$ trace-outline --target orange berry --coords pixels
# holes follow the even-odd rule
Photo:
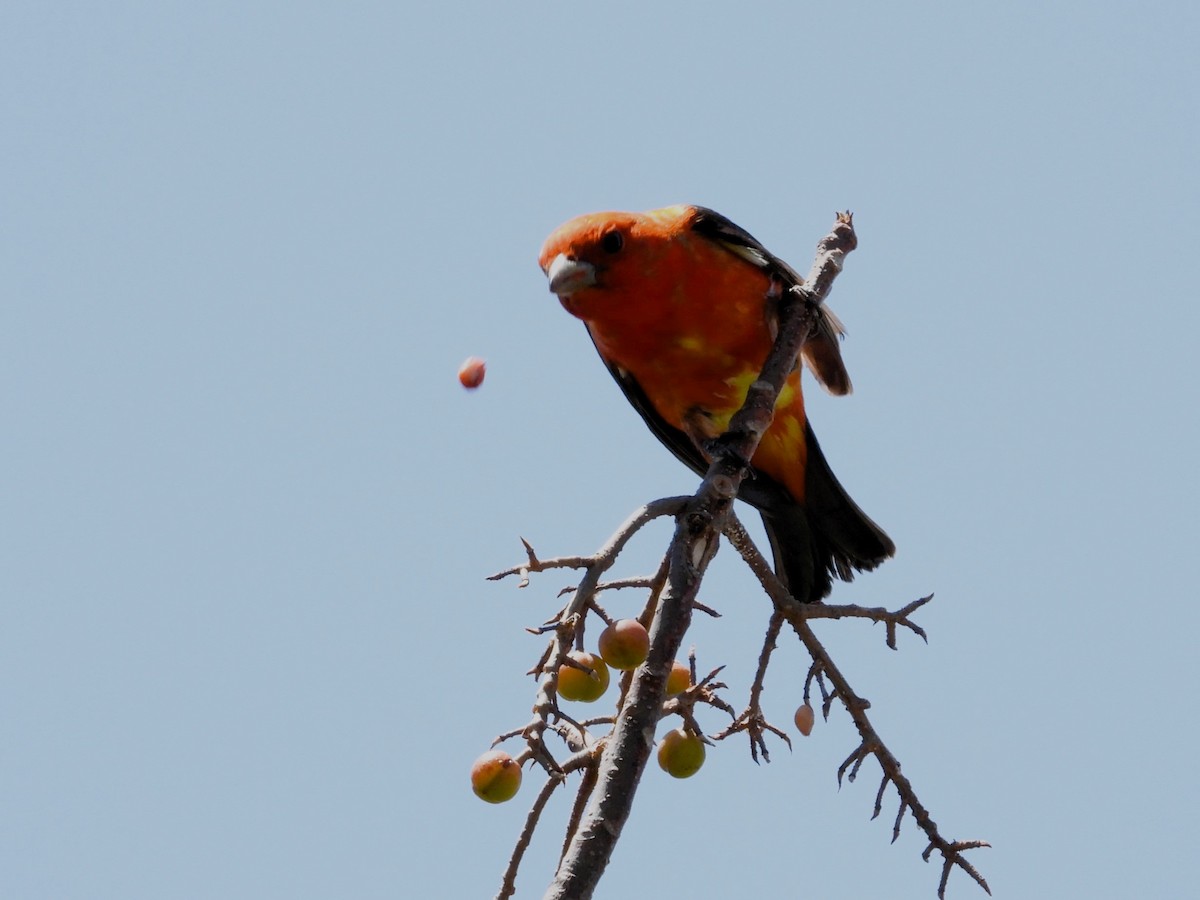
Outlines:
[[[794,721],[797,728],[804,736],[810,735],[814,725],[815,719],[815,715],[813,707],[807,702],[806,702],[798,708],[794,716]]]
[[[459,367],[458,378],[463,387],[470,389],[476,389],[483,383],[486,372],[486,364],[483,359],[476,357],[470,357]]]
[[[634,669],[646,660],[649,649],[649,636],[644,626],[636,619],[621,619],[606,628],[599,637],[598,645],[601,656],[607,664],[617,669],[626,671]]]
[[[686,664],[675,659],[666,681],[666,696],[674,696],[681,693],[689,687],[691,682],[690,667]]]
[[[591,674],[576,667],[564,664],[558,670],[558,695],[564,699],[585,702],[593,702],[601,697],[609,686],[610,678],[608,667],[600,657],[590,653],[579,651],[572,651],[569,655],[571,659],[592,670]]]
[[[503,803],[515,796],[519,789],[522,779],[521,766],[508,754],[499,750],[491,750],[480,756],[473,764],[471,770],[472,789],[477,796],[489,803]]]
[[[673,777],[681,779],[691,777],[703,766],[706,754],[704,743],[700,736],[689,734],[682,729],[676,729],[667,733],[660,743],[657,755],[658,763],[663,770]]]

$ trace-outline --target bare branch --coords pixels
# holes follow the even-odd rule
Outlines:
[[[623,523],[600,551],[593,557],[560,557],[547,560],[539,560],[532,547],[525,539],[521,539],[529,558],[526,563],[489,575],[486,580],[496,581],[515,574],[522,575],[518,587],[525,587],[529,584],[528,574],[555,568],[573,568],[591,571],[599,568],[603,571],[608,569],[619,553],[636,532],[656,518],[677,515],[691,498],[685,497],[670,497],[653,501],[638,509]],[[590,589],[595,591],[595,581]]]
[[[886,643],[893,650],[897,649],[896,640],[896,627],[901,626],[909,629],[928,644],[928,638],[925,630],[910,620],[911,614],[932,600],[934,595],[930,594],[894,611],[881,607],[872,608],[853,605],[836,605],[821,603],[802,604],[799,613],[808,619],[867,618],[877,623],[881,622],[885,623],[887,636]]]
[[[813,265],[805,281],[805,286],[818,303],[823,302],[831,290],[833,281],[843,268],[845,255],[857,248],[857,237],[853,228],[852,215],[850,211],[836,212],[836,223],[833,229],[818,243]]]
[[[722,740],[744,730],[750,738],[750,750],[753,761],[757,764],[760,751],[765,762],[770,763],[769,753],[765,740],[765,733],[770,732],[783,740],[790,750],[792,746],[790,738],[785,732],[768,722],[761,710],[761,695],[764,687],[767,668],[783,622],[783,615],[777,611],[772,615],[759,659],[757,672],[751,690],[747,708],[732,724],[715,736],[715,740]]]
[[[504,900],[514,895],[516,888],[516,875],[525,852],[529,845],[543,810],[555,788],[562,783],[562,777],[553,777],[547,779],[534,801],[510,858],[504,874],[501,887],[496,896],[496,900]]]
[[[892,843],[895,843],[900,834],[902,818],[908,807],[906,803],[901,801],[898,808],[894,823],[893,830]]]
[[[696,681],[694,664],[695,658],[694,650],[689,655],[692,671],[691,683],[684,691],[664,701],[660,717],[676,714],[681,716],[692,732],[703,737],[703,730],[694,717],[694,708],[697,703],[712,706],[729,714],[732,719],[736,715],[732,707],[722,699],[717,692],[727,688],[726,684],[714,679],[726,667],[720,666],[714,669],[702,679]],[[706,743],[712,742],[705,738]]]
[[[563,844],[560,853],[560,860],[566,853],[571,840],[576,832],[583,813],[597,783],[597,766],[593,765],[585,769],[581,783],[565,830]]]
[[[942,872],[938,890],[939,900],[944,900],[946,887],[951,870],[956,865],[963,869],[990,897],[991,891],[985,880],[977,870],[961,855],[962,851],[983,848],[991,848],[990,844],[984,841],[977,840],[973,841],[960,841],[948,843],[946,847],[937,846],[944,859]],[[928,861],[935,844],[931,843],[922,854],[923,860]]]
[[[554,620],[537,629],[528,629],[537,634],[553,630],[554,636],[531,673],[539,677],[539,685],[533,709],[534,717],[521,731],[536,761],[552,774],[561,770],[544,742],[543,734],[552,721],[565,721],[577,728],[582,742],[587,743],[586,731],[560,709],[557,700],[558,671],[564,665],[580,666],[568,656],[582,628],[584,615],[594,602],[601,576],[610,568],[625,545],[648,522],[681,509],[687,498],[664,498],[647,504],[635,511],[615,532],[597,554],[591,557],[562,557],[551,560],[539,560],[531,545],[522,539],[528,558],[527,563],[490,576],[490,580],[497,580],[512,574],[521,574],[520,586],[527,584],[529,573],[557,567],[583,567],[584,574],[572,598]]]
[[[496,896],[496,900],[502,900],[512,896],[515,891],[515,879],[522,858],[530,842],[545,806],[554,789],[564,782],[566,774],[583,769],[585,785],[590,777],[594,775],[596,758],[594,747],[577,752],[562,765],[559,773],[550,775],[547,779],[532,806],[505,871],[501,888]],[[524,759],[528,754],[522,754],[518,759]]]
[[[608,590],[616,590],[628,588],[650,588],[653,584],[653,579],[642,577],[636,577],[599,583],[596,587],[596,593]],[[560,597],[571,593],[576,590],[576,586],[568,586],[561,589],[558,593]]]
[[[862,763],[875,749],[865,740],[853,751],[839,767],[837,771],[837,778],[840,789],[844,775],[848,781],[853,782]]]
[[[852,782],[867,755],[873,755],[883,769],[884,785],[890,782],[895,786],[901,802],[901,813],[906,808],[911,810],[914,819],[930,841],[925,857],[935,848],[942,853],[945,863],[939,897],[943,896],[950,867],[960,866],[990,895],[986,882],[962,855],[961,851],[990,845],[983,842],[953,842],[943,837],[906,776],[902,775],[900,763],[878,735],[867,715],[871,703],[855,694],[846,679],[808,625],[810,604],[801,604],[794,599],[778,579],[739,521],[731,515],[725,523],[725,533],[763,585],[781,613],[791,625],[814,661],[808,679],[816,679],[824,695],[823,677],[828,677],[835,689],[825,700],[825,715],[834,695],[839,698],[849,713],[861,738],[861,743],[838,768],[839,787],[844,775]],[[923,597],[894,614],[898,621],[930,600]],[[877,797],[877,813],[884,788],[882,784]],[[804,699],[808,700],[808,685],[806,681]]]
[[[657,607],[662,592],[666,585],[670,564],[670,558],[669,553],[664,555],[660,563],[659,568],[651,580],[650,591],[646,605],[638,619],[648,630],[652,622],[654,612]]]

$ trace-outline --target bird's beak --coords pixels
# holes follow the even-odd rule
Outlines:
[[[596,269],[592,264],[571,258],[560,252],[552,261],[546,270],[550,291],[561,297],[568,296],[576,291],[596,284]]]

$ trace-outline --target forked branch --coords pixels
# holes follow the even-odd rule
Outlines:
[[[819,617],[809,609],[817,604],[800,604],[787,591],[737,518],[731,515],[726,521],[725,534],[747,563],[774,602],[776,611],[788,621],[813,660],[809,678],[818,680],[824,697],[823,711],[827,717],[833,698],[839,699],[850,715],[862,741],[840,766],[837,773],[839,787],[843,778],[854,781],[863,762],[873,755],[883,770],[883,779],[876,796],[873,818],[880,815],[884,791],[889,783],[896,788],[900,804],[893,828],[893,842],[898,836],[902,817],[907,810],[930,841],[923,856],[927,860],[935,848],[943,855],[944,865],[938,896],[943,899],[950,869],[959,866],[990,895],[988,883],[962,854],[965,850],[991,846],[982,841],[951,841],[942,836],[927,809],[923,806],[909,780],[902,774],[900,764],[876,731],[867,714],[870,702],[856,695],[847,680],[809,626],[809,619]],[[924,637],[924,632],[906,621],[909,614],[931,598],[927,597],[910,604],[895,613],[869,614],[865,617],[887,622],[906,624]],[[832,692],[826,693],[821,678],[827,678],[833,687]]]

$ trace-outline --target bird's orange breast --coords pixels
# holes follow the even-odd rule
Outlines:
[[[631,373],[664,421],[696,437],[713,437],[723,432],[759,373],[773,342],[766,311],[771,282],[769,275],[717,243],[687,231],[685,215],[662,216],[685,207],[617,220],[626,235],[620,253],[606,254],[594,247],[610,222],[602,214],[579,221],[563,241],[549,240],[543,254],[564,252],[597,266],[597,283],[562,300],[568,311],[585,321],[604,359]],[[792,374],[777,403],[775,421],[763,439],[753,461],[757,467],[785,485],[798,501],[803,501],[805,444],[803,403],[798,370]]]

